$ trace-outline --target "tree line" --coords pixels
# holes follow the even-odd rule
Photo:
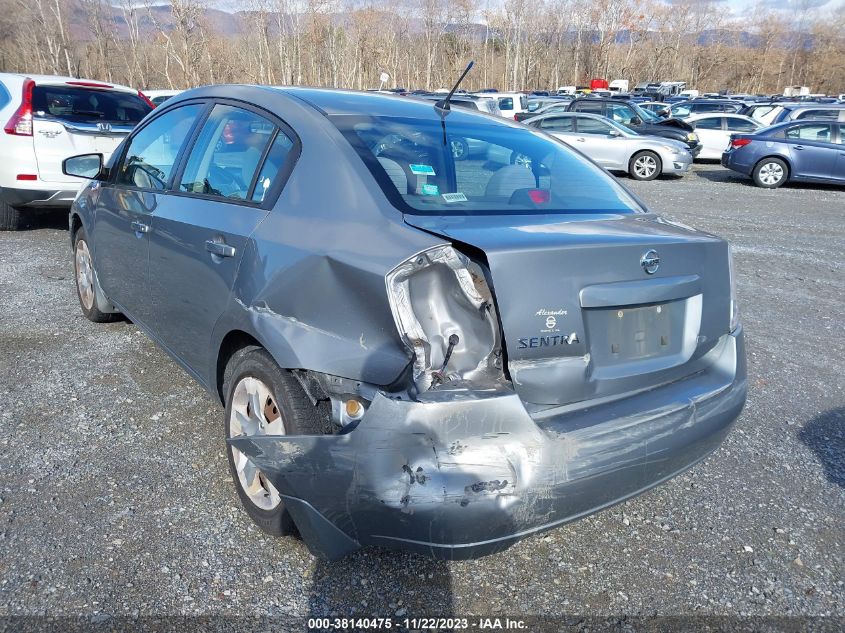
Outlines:
[[[636,81],[673,80],[706,91],[728,90],[750,93],[778,93],[787,85],[808,85],[816,93],[845,93],[845,9],[822,14],[808,8],[786,12],[770,10],[765,2],[747,9],[741,17],[731,15],[722,3],[693,0],[551,0],[239,0],[233,13],[223,13],[207,0],[173,0],[164,6],[154,0],[0,0],[0,70],[78,76],[147,88],[182,88],[221,82],[329,86],[360,89],[378,87],[381,72],[391,75],[387,87],[436,89],[450,86],[470,58],[477,64],[465,83],[466,88],[547,89],[584,83],[593,77]]]

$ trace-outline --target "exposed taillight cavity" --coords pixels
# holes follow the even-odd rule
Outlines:
[[[23,82],[22,96],[22,100],[20,105],[9,120],[4,129],[7,134],[23,136],[33,136],[32,109],[32,94],[35,83],[32,79],[28,78]]]
[[[736,139],[731,139],[731,149],[735,149],[749,145],[752,141],[751,139],[743,138]]]
[[[137,91],[138,96],[146,102],[151,108],[155,109],[155,104],[140,90]]]
[[[518,116],[517,114],[514,114],[514,117],[513,117],[515,121],[519,121]]]

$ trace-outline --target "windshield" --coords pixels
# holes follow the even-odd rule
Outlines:
[[[54,117],[75,122],[105,122],[121,124],[135,125],[153,109],[137,94],[119,91],[65,86],[36,85],[32,91],[33,110],[36,115]]]
[[[522,129],[489,122],[486,118],[457,118],[451,113],[444,129],[438,119],[337,115],[329,117],[357,151],[393,204],[406,213],[446,215],[543,213],[562,214],[643,212],[641,206],[603,170],[578,155],[562,143],[527,128]]]

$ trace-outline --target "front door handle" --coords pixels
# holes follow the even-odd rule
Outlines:
[[[133,221],[131,224],[132,229],[137,233],[144,234],[150,232],[150,225],[137,221]]]
[[[235,255],[236,251],[235,247],[229,245],[222,241],[214,240],[207,240],[205,243],[206,250],[215,255],[222,257],[232,257]]]
[[[577,137],[575,140],[579,142],[585,142],[585,138],[581,137]]]
[[[794,149],[799,150],[804,150],[804,147],[800,145],[796,145],[795,147],[794,145]]]

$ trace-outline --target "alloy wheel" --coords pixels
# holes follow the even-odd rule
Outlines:
[[[645,155],[637,158],[634,164],[634,173],[640,178],[647,179],[654,175],[657,169],[657,163],[653,156]]]
[[[767,185],[774,185],[781,181],[784,175],[784,170],[779,164],[771,162],[773,163],[767,163],[761,166],[759,174],[760,181]]]
[[[245,376],[237,384],[233,392],[229,424],[229,437],[285,435],[284,421],[272,391],[263,381],[251,376]],[[230,447],[239,484],[252,503],[259,508],[266,511],[273,510],[281,503],[281,497],[278,491],[269,480],[255,465],[249,458],[234,447]]]
[[[93,266],[90,252],[85,241],[81,239],[76,243],[75,264],[76,280],[79,296],[85,310],[91,310],[94,304],[94,277]]]

